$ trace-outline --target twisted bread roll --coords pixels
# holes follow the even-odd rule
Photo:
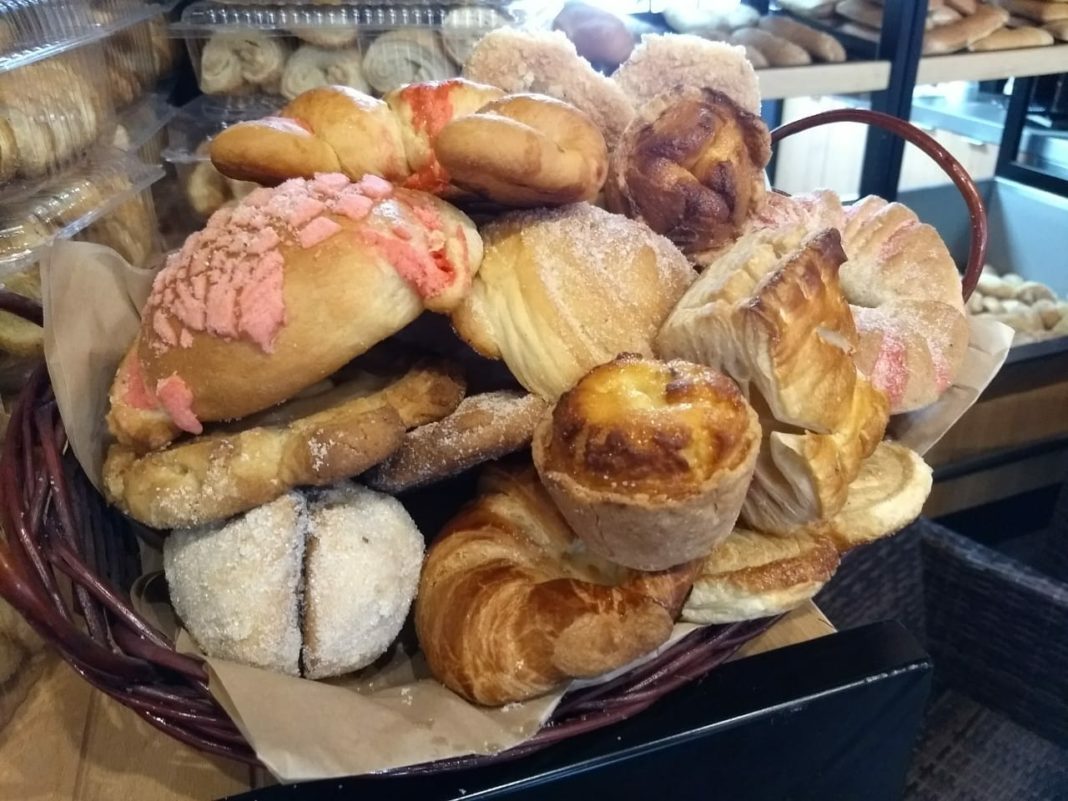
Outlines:
[[[367,49],[363,64],[364,73],[371,86],[380,93],[385,93],[407,84],[418,82],[440,81],[456,75],[455,69],[445,52],[439,39],[433,31],[414,29],[400,29],[384,33],[377,37]]]
[[[216,135],[211,148],[212,161],[220,171],[231,177],[271,183],[293,176],[310,177],[320,171],[341,171],[355,179],[370,174],[403,183],[408,187],[450,196],[474,189],[497,203],[519,206],[574,202],[596,196],[604,180],[607,160],[603,136],[583,113],[566,104],[536,95],[506,98],[494,87],[456,79],[437,83],[412,84],[389,94],[383,102],[344,87],[322,87],[303,93],[273,117],[236,124]]]
[[[269,92],[277,91],[288,54],[288,46],[283,39],[268,36],[253,30],[247,30],[240,35],[226,34],[215,34],[206,43],[201,54],[199,77],[200,88],[207,94],[234,94],[259,89]]]
[[[643,221],[655,231],[668,237],[687,254],[722,246],[736,238],[750,213],[761,204],[765,193],[764,169],[771,157],[769,132],[760,118],[744,110],[723,93],[707,89],[690,89],[676,95],[664,95],[646,105],[628,126],[611,160],[611,175],[606,185],[606,198],[609,209]]]
[[[551,415],[544,417],[535,432],[533,451],[536,467],[559,509],[593,554],[638,570],[661,570],[706,556],[733,528],[744,500],[760,445],[760,428],[756,415],[733,382],[711,369],[683,361],[661,363],[628,354],[594,369],[558,401]]]
[[[605,363],[623,351],[650,355],[650,341],[668,312],[695,276],[684,256],[669,242],[641,224],[585,203],[560,208],[508,213],[484,227],[486,256],[469,297],[451,317],[459,336],[486,357],[503,359],[522,386],[552,402],[594,366]]]
[[[415,611],[416,632],[432,675],[453,691],[478,704],[501,705],[542,695],[572,678],[593,677],[621,667],[663,644],[670,634],[675,617],[690,587],[697,565],[686,565],[664,573],[643,574],[626,570],[584,554],[532,469],[518,470],[489,469],[482,475],[480,497],[451,521],[430,548],[421,575]]]
[[[311,45],[302,45],[287,60],[281,79],[280,89],[283,96],[291,100],[307,90],[323,85],[345,85],[365,92],[371,90],[362,72],[362,57],[359,49],[344,49],[340,50],[328,49]]]
[[[273,190],[256,190],[232,209],[217,211],[203,231],[192,235],[156,278],[143,315],[136,356],[123,363],[112,389],[109,423],[119,441],[134,448],[157,447],[168,439],[160,421],[172,426],[171,439],[178,429],[200,434],[203,421],[235,419],[276,404],[320,380],[416,318],[425,309],[445,311],[455,307],[469,289],[482,255],[481,241],[467,217],[431,195],[395,188],[381,179],[369,177],[356,184],[335,173],[308,181],[294,179]]]

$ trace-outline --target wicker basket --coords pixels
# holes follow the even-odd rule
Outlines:
[[[208,691],[207,673],[199,660],[176,652],[170,642],[133,611],[127,591],[139,570],[137,538],[159,538],[106,506],[70,454],[44,365],[35,370],[13,408],[0,462],[0,521],[8,537],[0,548],[0,591],[89,683],[123,703],[162,731],[201,750],[256,764],[255,753]],[[532,740],[501,754],[460,758],[405,768],[394,773],[436,772],[522,756],[560,740],[623,720],[651,706],[659,697],[707,673],[772,623],[767,620],[699,629],[650,662],[613,681],[564,696],[551,721]],[[780,128],[773,135],[774,140],[820,125],[847,121],[875,125],[912,142],[937,161],[958,186],[968,206],[972,224],[972,247],[963,286],[967,298],[978,279],[986,246],[986,218],[979,192],[961,165],[945,149],[921,131],[893,117],[863,110],[842,110],[820,114]],[[42,309],[22,298],[0,290],[0,307],[41,323]]]

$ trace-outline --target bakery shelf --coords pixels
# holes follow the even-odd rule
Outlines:
[[[757,72],[762,96],[766,100],[833,94],[849,94],[885,90],[889,84],[891,65],[889,61],[856,61],[837,64],[819,64],[801,67],[761,69]]]
[[[921,85],[955,81],[979,81],[1053,74],[1068,72],[1068,44],[1058,44],[1053,46],[975,53],[965,53],[923,57],[919,63],[916,83]]]

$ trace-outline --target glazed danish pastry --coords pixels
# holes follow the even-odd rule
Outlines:
[[[558,401],[551,415],[544,416],[534,435],[533,454],[540,476],[566,519],[592,552],[615,563],[640,570],[661,570],[706,556],[733,529],[747,491],[760,446],[760,426],[756,415],[732,380],[706,367],[682,361],[661,362],[625,355],[592,370]]]

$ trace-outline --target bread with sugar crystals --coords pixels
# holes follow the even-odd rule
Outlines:
[[[120,443],[141,451],[167,442],[159,427],[161,411],[169,419],[171,439],[180,431],[200,434],[204,422],[237,419],[279,403],[325,377],[415,319],[425,309],[448,311],[457,305],[469,289],[482,255],[481,241],[468,217],[430,194],[401,189],[373,176],[354,184],[340,174],[289,181],[275,189],[255,190],[234,208],[217,211],[203,231],[193,234],[157,276],[145,308],[134,358],[125,360],[111,392],[110,428]]]
[[[399,502],[392,498],[353,484],[341,484],[325,490],[288,494],[219,525],[177,530],[164,541],[164,567],[173,607],[200,648],[209,656],[314,679],[340,675],[367,666],[387,650],[400,632],[415,594],[423,552],[423,537]]]
[[[483,228],[486,254],[470,295],[451,317],[458,334],[484,356],[503,359],[522,386],[552,402],[590,369],[625,351],[650,355],[650,343],[659,326],[696,275],[683,255],[668,241],[644,225],[585,203],[556,208],[508,213]]]
[[[706,556],[734,527],[746,493],[760,446],[761,431],[756,414],[730,379],[706,367],[683,361],[661,362],[626,354],[592,370],[559,399],[551,414],[544,416],[534,434],[533,457],[541,478],[566,519],[592,552],[605,559],[637,570],[662,570]]]

